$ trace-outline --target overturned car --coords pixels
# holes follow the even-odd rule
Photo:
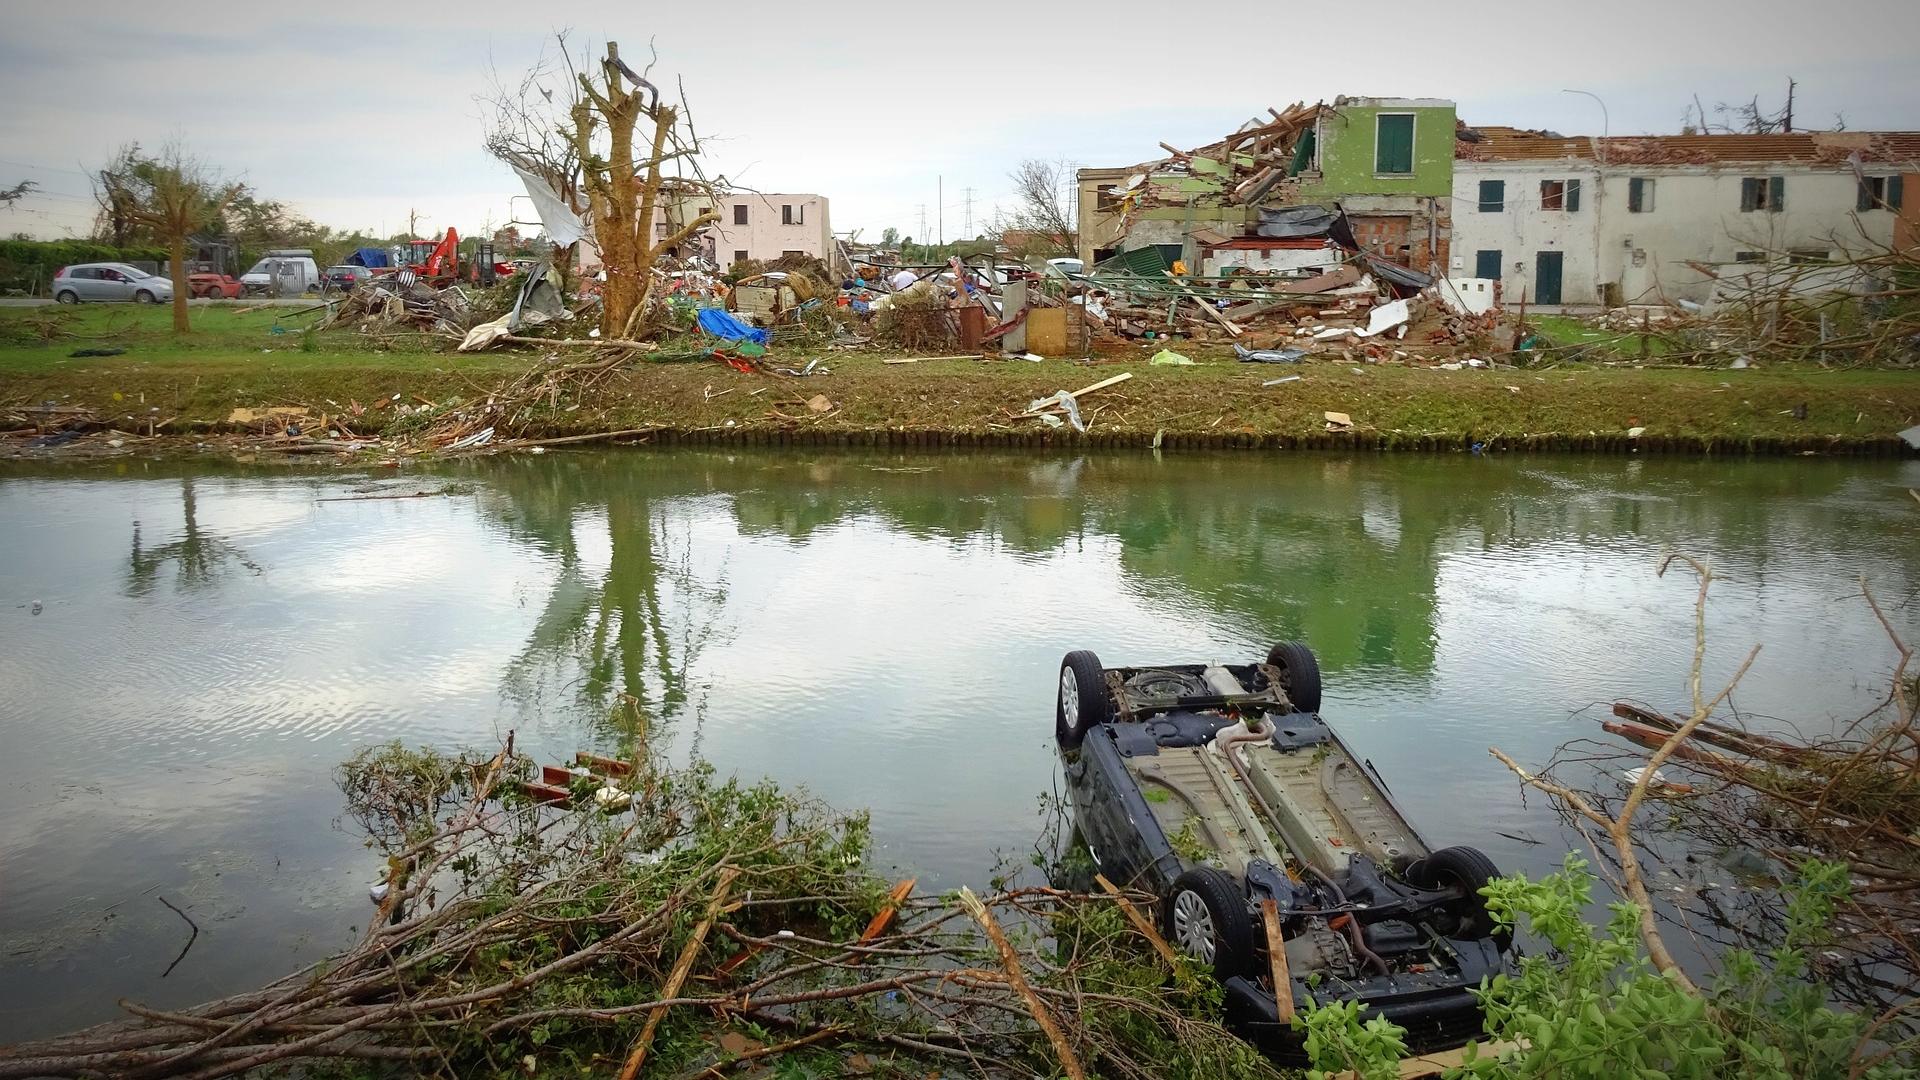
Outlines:
[[[1069,652],[1060,669],[1055,729],[1078,828],[1101,872],[1116,884],[1149,890],[1161,898],[1163,927],[1173,946],[1210,965],[1225,988],[1227,1018],[1264,1049],[1288,1057],[1299,1052],[1288,1022],[1295,1009],[1314,1001],[1353,1000],[1406,1029],[1409,1047],[1423,1051],[1462,1044],[1482,1031],[1482,1015],[1473,989],[1510,962],[1510,937],[1493,923],[1477,890],[1499,874],[1485,854],[1471,847],[1430,848],[1395,805],[1382,783],[1318,715],[1321,694],[1318,664],[1306,646],[1290,642],[1274,646],[1264,663],[1105,668],[1091,651]]]

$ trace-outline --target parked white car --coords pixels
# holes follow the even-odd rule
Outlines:
[[[152,275],[128,264],[113,262],[81,264],[61,268],[53,279],[52,290],[55,299],[62,304],[85,302],[123,302],[158,303],[172,301],[173,285],[169,278]]]

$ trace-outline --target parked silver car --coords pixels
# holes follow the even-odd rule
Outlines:
[[[52,284],[54,298],[61,303],[129,301],[143,303],[156,303],[172,301],[173,285],[169,278],[152,275],[125,263],[92,263],[61,267]]]

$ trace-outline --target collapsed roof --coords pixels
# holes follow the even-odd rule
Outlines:
[[[1303,172],[1314,160],[1314,129],[1324,104],[1297,103],[1282,111],[1268,108],[1269,117],[1255,117],[1220,140],[1186,151],[1161,142],[1169,156],[1126,169],[1125,181],[1116,188],[1123,214],[1148,206],[1185,205],[1247,205],[1260,203],[1280,180]]]
[[[1455,147],[1456,160],[1482,162],[1577,159],[1615,164],[1706,165],[1724,163],[1843,164],[1857,154],[1860,161],[1908,165],[1920,161],[1920,132],[1802,132],[1778,134],[1708,134],[1619,136],[1615,137],[1563,136],[1553,132],[1498,126],[1459,126]]]

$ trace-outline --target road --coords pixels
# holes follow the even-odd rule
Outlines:
[[[188,299],[191,306],[220,306],[267,305],[297,307],[302,306],[313,306],[321,301],[315,297],[299,297],[299,298],[219,300]],[[28,298],[10,297],[0,299],[0,307],[11,308],[24,308],[50,305],[55,302],[49,298]]]

